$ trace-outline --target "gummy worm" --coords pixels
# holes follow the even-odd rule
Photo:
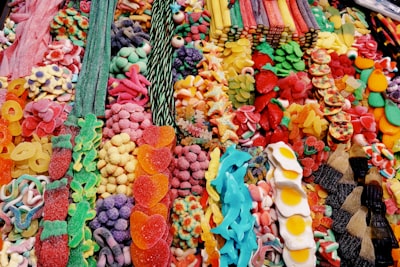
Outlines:
[[[118,243],[117,243],[109,230],[103,227],[100,227],[93,232],[93,236],[98,244],[104,248],[106,245],[103,240],[103,237],[107,243],[107,244],[111,249],[118,263],[118,264],[123,265],[125,261],[123,252],[122,251]]]
[[[10,207],[11,211],[14,213],[15,219],[15,227],[19,228],[20,229],[27,229],[31,223],[32,218],[35,213],[41,208],[41,205],[38,205],[30,210],[27,214],[25,220],[25,222],[22,222],[22,215],[19,209],[13,206]]]

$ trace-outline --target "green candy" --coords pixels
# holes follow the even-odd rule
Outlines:
[[[397,105],[396,103],[389,99],[386,99],[385,106],[385,115],[388,121],[392,124],[396,126],[400,126],[400,109]]]
[[[375,92],[370,92],[370,93],[368,97],[368,104],[373,107],[376,108],[380,107],[384,107],[385,105],[385,101],[381,93]]]

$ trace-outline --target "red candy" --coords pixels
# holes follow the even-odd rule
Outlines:
[[[265,94],[273,90],[276,85],[277,85],[278,79],[277,75],[273,72],[269,70],[261,70],[260,72],[255,75],[256,91],[262,94]]]
[[[170,261],[170,249],[168,243],[160,238],[151,249],[147,249],[143,250],[137,247],[133,242],[130,249],[132,261],[134,266],[147,267],[152,267],[156,266],[161,267],[168,266]]]
[[[160,173],[149,176],[143,175],[136,178],[133,185],[133,194],[136,202],[146,207],[152,207],[162,200],[168,192],[169,182],[168,177],[165,175]]]
[[[143,130],[142,138],[144,142],[145,143],[154,146],[155,148],[159,148],[168,146],[172,145],[175,139],[175,135],[174,128],[173,128],[169,126],[156,126],[152,125]]]
[[[68,188],[64,186],[53,190],[49,190],[45,191],[44,200],[45,198],[45,204],[43,210],[43,220],[55,221],[58,220],[65,220],[67,216],[68,212],[68,208],[69,202],[68,200],[69,196],[69,192]]]

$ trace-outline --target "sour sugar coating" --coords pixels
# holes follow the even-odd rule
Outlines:
[[[128,245],[130,244],[131,238],[129,230],[130,228],[129,218],[131,211],[134,202],[132,197],[129,197],[124,194],[115,194],[117,195],[112,195],[103,199],[98,199],[96,202],[96,216],[89,224],[89,226],[93,231],[97,229],[102,227],[106,229],[111,233],[113,237],[119,244]]]

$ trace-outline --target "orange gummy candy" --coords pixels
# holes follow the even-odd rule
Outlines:
[[[153,247],[162,237],[167,227],[167,224],[165,220],[161,215],[157,214],[149,216],[144,213],[140,211],[132,211],[130,218],[130,230],[133,242],[138,248],[143,249],[149,249]]]
[[[12,140],[12,136],[9,129],[8,130],[8,126],[6,123],[2,123],[0,120],[0,148],[7,147]]]
[[[147,144],[145,144],[138,147],[137,158],[142,169],[149,174],[154,174],[162,172],[167,169],[172,159],[172,157],[170,149],[165,147],[161,148],[155,148]]]
[[[166,147],[166,146],[170,147],[174,143],[175,139],[175,132],[173,127],[169,126],[150,126],[143,130],[143,132],[142,137],[144,141],[144,142],[157,148]]]
[[[143,206],[140,204],[135,204],[135,205],[132,210],[132,212],[135,211],[140,211],[144,213],[149,216],[157,214],[161,215],[166,221],[168,218],[168,212],[169,210],[167,206],[163,203],[158,203],[151,207],[147,207]]]
[[[135,202],[147,207],[151,207],[161,201],[167,193],[169,188],[169,180],[167,176],[163,174],[159,173],[151,176],[143,175],[136,178],[133,184],[133,195],[135,199]]]
[[[10,159],[8,159],[0,157],[0,185],[4,185],[9,183],[10,182],[12,178],[11,176],[11,172],[13,165],[13,161]]]

